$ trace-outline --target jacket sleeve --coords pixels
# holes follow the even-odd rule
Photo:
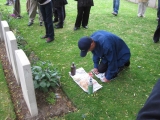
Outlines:
[[[152,119],[156,120],[160,119],[160,88],[159,90],[160,86],[160,78],[157,83],[155,85],[150,95],[145,103],[143,107],[139,112],[137,116],[137,120],[152,120],[150,119],[154,120]]]
[[[98,68],[99,63],[100,59],[99,57],[93,54],[93,56],[94,68]]]

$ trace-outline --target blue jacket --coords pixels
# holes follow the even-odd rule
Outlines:
[[[94,32],[90,37],[95,41],[96,45],[94,50],[92,51],[93,55],[94,68],[98,68],[100,61],[105,64],[108,63],[108,68],[105,74],[106,79],[110,80],[117,74],[118,70],[118,68],[124,66],[125,63],[129,61],[130,57],[131,56],[130,51],[128,47],[122,39],[115,35],[109,32],[101,30]]]

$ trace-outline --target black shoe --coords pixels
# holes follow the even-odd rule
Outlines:
[[[57,29],[62,28],[64,27],[60,25],[56,25],[55,28]]]
[[[154,41],[154,43],[157,43],[159,41]]]
[[[54,19],[53,22],[54,23],[58,22],[58,19]]]
[[[8,2],[6,3],[5,4],[5,5],[9,5],[9,2]]]
[[[32,22],[30,22],[29,21],[28,26],[30,26],[34,23]]]
[[[17,19],[21,19],[23,17],[21,16],[17,16]]]
[[[84,29],[88,29],[88,26],[82,26]]]
[[[124,66],[128,66],[127,67],[130,65],[130,61],[129,61],[127,62],[126,62]]]
[[[53,39],[49,38],[47,38],[46,41],[48,43],[54,41],[54,37]]]
[[[74,27],[74,31],[78,30],[79,29],[81,28],[79,27]]]
[[[153,38],[153,42],[156,43],[160,40],[154,40]]]
[[[38,24],[41,26],[44,24],[41,22]]]

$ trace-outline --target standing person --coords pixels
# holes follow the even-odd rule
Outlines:
[[[80,28],[80,27],[82,23],[82,27],[86,29],[88,29],[88,25],[87,27],[88,23],[89,17],[91,6],[94,6],[93,0],[74,0],[77,1],[77,15],[75,24],[74,29],[75,30],[81,29]]]
[[[29,3],[30,1],[29,12],[29,21],[28,26],[31,26],[34,22],[34,20],[36,16],[37,12],[37,7],[38,9],[39,19],[40,23],[39,24],[41,27],[43,22],[41,21],[43,21],[42,14],[41,14],[39,5],[37,1],[35,0],[30,0]]]
[[[120,3],[120,0],[113,0],[113,10],[112,14],[115,16],[119,15],[118,14],[119,7]]]
[[[146,11],[147,5],[148,7],[148,1],[150,0],[138,0],[138,15],[136,16],[141,17],[145,17],[145,15],[144,15]]]
[[[159,79],[153,88],[152,91],[149,96],[144,105],[138,113],[136,120],[160,120],[160,88],[159,90],[160,86],[160,79]]]
[[[38,0],[39,4],[40,4],[40,8],[42,15],[45,27],[46,33],[42,38],[43,39],[47,38],[46,39],[47,44],[48,43],[53,41],[54,39],[54,31],[52,19],[53,14],[52,9],[52,1],[50,0]]]
[[[55,11],[54,10],[55,14],[55,16],[57,12],[58,18],[58,24],[55,25],[55,27],[56,29],[61,28],[63,28],[64,19],[64,15],[65,9],[64,11],[65,7],[63,7],[67,4],[68,4],[67,0],[53,0],[53,3]]]
[[[88,51],[91,51],[93,55],[92,60],[93,58],[94,67],[93,72],[96,74],[101,73],[105,73],[105,77],[103,80],[104,82],[108,82],[117,76],[117,75],[125,66],[129,66],[130,64],[130,58],[131,54],[129,49],[125,42],[122,39],[115,35],[109,32],[101,30],[95,32],[89,37],[82,37],[78,42],[78,46],[81,51],[80,55],[81,57],[85,57]]]
[[[30,0],[27,0],[26,3],[26,10],[29,15],[30,4]]]
[[[20,8],[21,10],[20,5],[20,0],[14,0],[13,13],[14,14],[11,14],[12,17],[20,19],[21,17],[20,12],[21,14]]]
[[[158,0],[158,4],[157,13],[157,20],[159,20],[160,16],[160,0]]]
[[[53,22],[54,23],[58,22],[58,14],[57,9],[55,9],[53,2],[55,0],[52,0],[53,12],[54,19]],[[63,7],[63,9],[64,21],[66,16],[65,6],[64,4]],[[66,0],[66,2],[67,2],[67,1]]]
[[[158,24],[156,29],[154,33],[153,39],[154,43],[157,43],[159,41],[160,37],[160,19],[158,19]]]

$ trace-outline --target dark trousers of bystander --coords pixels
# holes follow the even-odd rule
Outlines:
[[[20,0],[15,0],[14,5],[13,15],[14,13],[16,17],[20,17],[20,11],[21,13],[20,8]]]
[[[64,18],[64,7],[62,5],[61,7],[57,7],[55,8],[57,11],[59,20],[57,25],[62,26],[63,26]]]
[[[160,18],[160,0],[158,0],[158,4],[157,13],[157,18]]]
[[[154,33],[153,39],[154,43],[157,43],[159,41],[160,37],[160,18],[158,21],[158,24],[155,32]]]
[[[83,27],[87,26],[88,24],[89,17],[91,6],[87,6],[89,7],[78,7],[77,10],[78,12],[75,24],[75,27],[80,27],[81,23]]]
[[[52,2],[50,2],[44,5],[40,5],[40,8],[42,15],[45,27],[46,33],[46,37],[51,38],[49,39],[54,39],[54,30],[52,20],[53,13],[52,12]]]

